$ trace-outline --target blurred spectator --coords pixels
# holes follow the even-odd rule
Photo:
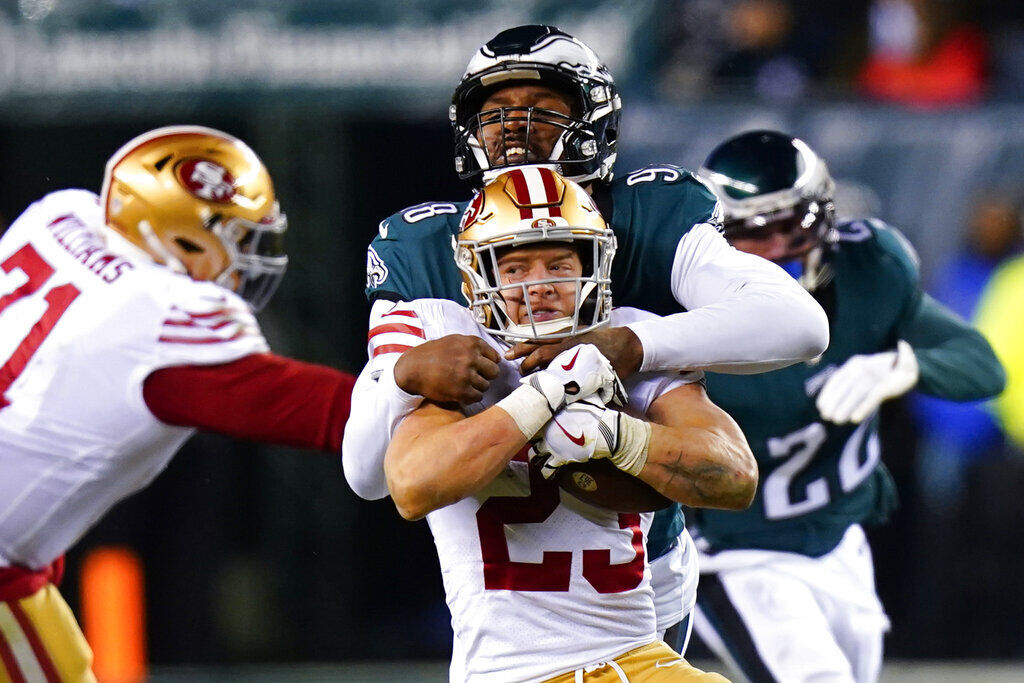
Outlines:
[[[922,500],[932,514],[955,515],[963,498],[966,472],[974,464],[1002,453],[1003,435],[983,403],[956,404],[918,394],[914,396],[913,408],[920,427],[921,439],[917,461],[917,475]],[[966,320],[972,319],[983,289],[1000,263],[1019,252],[1022,246],[1021,219],[1014,198],[1004,193],[988,193],[975,201],[962,246],[938,270],[929,293]]]
[[[999,267],[983,291],[976,318],[977,325],[989,340],[1003,364],[1007,374],[1007,389],[995,400],[995,411],[1003,430],[1018,450],[1024,450],[1024,306],[1020,305],[1024,297],[1024,256],[1016,256]]]
[[[762,100],[787,101],[801,98],[827,70],[829,53],[840,25],[846,21],[849,9],[823,11],[816,3],[784,0],[676,0],[667,5],[663,51],[665,55],[660,78],[661,96],[671,99],[681,99],[722,87],[730,88],[747,96],[754,92]]]
[[[714,76],[723,82],[742,83],[752,87],[762,99],[777,100],[791,100],[801,96],[807,89],[813,63],[805,49],[808,45],[794,36],[795,19],[793,8],[783,0],[741,0],[730,7],[726,19],[725,35],[728,41],[729,50],[714,68]]]
[[[869,54],[857,77],[857,86],[862,93],[873,99],[921,107],[935,107],[977,102],[984,93],[987,81],[988,40],[978,27],[963,20],[960,15],[960,3],[955,0],[873,0],[869,9]]]

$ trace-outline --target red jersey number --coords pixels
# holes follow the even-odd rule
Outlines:
[[[544,479],[535,469],[530,468],[530,495],[526,497],[492,497],[485,501],[476,513],[484,570],[484,585],[487,590],[568,591],[570,586],[572,553],[568,551],[544,551],[540,563],[511,561],[505,529],[506,524],[543,523],[554,511],[560,503],[560,489],[555,483]],[[611,564],[611,551],[607,549],[588,549],[583,551],[582,575],[600,593],[616,593],[635,589],[643,579],[645,555],[640,514],[622,512],[619,516],[619,528],[631,530],[635,557],[626,563]]]
[[[50,289],[43,297],[47,307],[40,318],[32,327],[0,369],[0,410],[10,404],[5,393],[25,368],[36,351],[61,317],[80,292],[73,284],[67,283]],[[26,244],[0,264],[4,271],[9,274],[16,268],[25,274],[27,281],[16,289],[0,298],[0,316],[12,303],[39,292],[56,271],[36,251],[31,244]]]

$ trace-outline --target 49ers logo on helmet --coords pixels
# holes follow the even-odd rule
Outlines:
[[[484,192],[478,192],[465,211],[460,222],[460,232],[466,229],[472,223],[476,220],[480,213],[483,203]]]
[[[177,166],[177,174],[180,182],[193,195],[204,200],[229,203],[235,195],[234,178],[224,167],[217,163],[206,159],[187,159]]]
[[[531,227],[536,228],[550,228],[556,225],[555,221],[550,218],[538,218],[532,222]]]

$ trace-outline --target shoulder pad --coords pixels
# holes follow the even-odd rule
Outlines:
[[[457,223],[467,202],[425,202],[404,209],[381,221],[378,226],[378,235],[380,239],[391,239],[396,237],[393,231],[401,231],[405,228],[413,228],[427,232]]]
[[[877,218],[866,219],[846,220],[837,222],[836,229],[840,245],[862,243],[866,246],[873,246],[896,261],[915,278],[919,275],[920,258],[916,250],[907,238],[896,228]]]
[[[661,184],[671,184],[696,179],[691,172],[684,168],[670,164],[660,164],[642,167],[614,180],[613,183],[623,183],[630,187],[640,184],[657,182]]]

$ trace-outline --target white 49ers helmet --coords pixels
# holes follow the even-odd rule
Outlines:
[[[616,240],[591,198],[582,187],[549,169],[541,167],[525,167],[505,172],[484,186],[473,199],[463,216],[455,247],[455,260],[463,275],[463,291],[478,322],[493,329],[495,335],[510,341],[562,338],[591,330],[607,323],[612,308],[610,281],[612,263],[616,248]],[[505,249],[545,243],[572,243],[581,260],[583,273],[578,277],[555,277],[503,285],[499,277],[498,260]],[[529,286],[550,283],[572,283],[576,289],[573,315],[550,320],[538,320],[530,304]],[[528,320],[524,322],[509,319],[503,291],[507,294],[512,287],[520,289]]]
[[[288,263],[282,244],[288,221],[280,211],[269,173],[257,155],[242,141],[224,132],[199,126],[173,126],[153,130],[126,143],[106,164],[101,197],[107,225],[152,256],[156,261],[196,279],[211,280],[238,293],[257,311],[268,301],[276,289]]]

